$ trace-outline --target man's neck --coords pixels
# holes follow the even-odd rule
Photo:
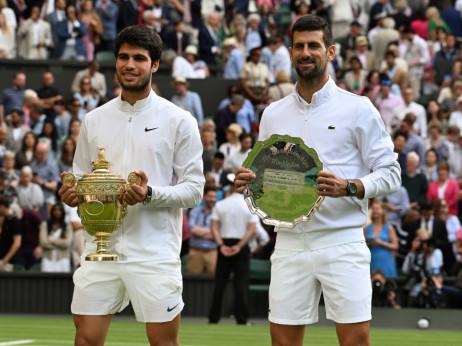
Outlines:
[[[326,74],[319,78],[313,79],[308,80],[297,77],[298,83],[298,87],[297,85],[299,95],[307,102],[310,103],[312,102],[312,96],[318,91],[322,89],[327,82],[329,77],[326,70]]]
[[[130,91],[125,89],[122,90],[121,99],[126,102],[130,104],[132,106],[138,101],[142,100],[148,97],[150,93],[151,89],[149,83],[149,87],[142,91]]]

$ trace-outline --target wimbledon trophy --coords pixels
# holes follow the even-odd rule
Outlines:
[[[323,165],[314,149],[306,146],[301,138],[274,134],[267,140],[257,142],[242,165],[252,170],[257,178],[251,180],[249,187],[244,192],[245,199],[251,212],[258,215],[263,223],[277,227],[292,228],[299,223],[309,221],[322,203],[324,196],[319,196],[316,191],[317,185],[316,181],[318,172],[322,169]]]
[[[77,211],[80,217],[85,230],[89,234],[96,237],[94,241],[97,245],[97,251],[86,256],[85,260],[90,261],[118,261],[117,254],[109,253],[107,248],[110,241],[109,237],[116,232],[127,212],[127,205],[124,201],[123,196],[126,190],[133,184],[139,184],[142,180],[133,172],[128,175],[128,183],[117,174],[111,173],[109,170],[110,162],[105,159],[104,148],[99,148],[98,160],[92,162],[93,172],[85,175],[79,181],[73,173],[67,173],[63,179],[63,183],[69,183],[73,185],[78,195],[79,203]]]

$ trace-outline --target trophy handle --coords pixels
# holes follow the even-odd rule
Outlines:
[[[77,184],[77,178],[75,174],[71,173],[66,173],[63,178],[62,182],[65,184],[69,183],[70,184],[75,188]]]
[[[127,187],[129,187],[134,184],[141,184],[141,177],[137,176],[135,172],[131,172],[128,176],[128,182]]]

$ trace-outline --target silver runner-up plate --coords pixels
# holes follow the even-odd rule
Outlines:
[[[317,185],[316,178],[323,166],[315,149],[307,147],[301,138],[275,134],[266,140],[257,142],[243,163],[244,167],[252,170],[257,177],[251,180],[249,187],[244,192],[245,199],[251,212],[259,216],[263,223],[281,228],[291,228],[300,223],[309,221],[322,203],[324,196],[319,196],[316,191]]]

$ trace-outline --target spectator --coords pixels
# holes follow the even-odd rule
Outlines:
[[[22,265],[27,270],[29,270],[31,266],[39,264],[41,260],[41,248],[39,242],[39,230],[42,220],[39,213],[36,210],[23,208],[21,212],[22,216],[20,220],[22,233],[22,239],[21,246],[18,252],[17,263]]]
[[[130,26],[137,25],[140,11],[140,0],[121,0],[119,3],[119,9],[117,25],[118,31],[120,31],[125,28]]]
[[[366,83],[367,71],[363,69],[360,61],[358,57],[354,56],[351,57],[349,63],[351,69],[344,74],[343,79],[347,88],[351,92],[356,93],[360,88],[365,86]]]
[[[370,30],[375,27],[380,19],[392,14],[392,8],[390,4],[389,5],[389,0],[376,0],[374,4],[371,6],[369,14],[370,21],[369,22],[369,30]]]
[[[403,68],[397,65],[396,60],[396,55],[394,51],[388,50],[385,54],[385,58],[384,62],[386,67],[382,69],[382,72],[387,74],[391,80],[393,85],[398,85],[402,94],[404,94],[406,88],[408,84],[407,71]],[[382,64],[383,66],[383,61]]]
[[[38,106],[33,106],[30,112],[29,118],[30,118],[29,122],[31,130],[38,136],[41,135],[46,118],[46,115],[45,115],[42,107]]]
[[[419,165],[420,158],[416,152],[409,152],[406,156],[406,170],[402,172],[401,176],[402,180],[402,185],[405,187],[409,194],[410,206],[412,208],[417,208],[420,202],[426,200],[426,194],[428,183],[426,178],[424,174],[419,172],[417,169]]]
[[[394,252],[399,249],[398,239],[394,227],[388,223],[388,216],[384,204],[380,201],[374,201],[371,206],[372,212],[371,218],[373,222],[365,227],[365,236],[367,244],[371,252],[371,261],[370,266],[371,270],[378,269],[382,270],[387,277],[397,277],[397,270],[394,258]]]
[[[241,167],[248,155],[251,150],[252,146],[252,138],[250,134],[244,132],[239,136],[240,148],[239,150],[232,153],[226,158],[224,165],[224,169],[230,172],[234,172],[240,167]]]
[[[349,33],[345,36],[341,37],[339,40],[341,47],[339,54],[345,60],[348,54],[354,56],[356,52],[356,39],[359,35],[360,37],[362,25],[356,20],[353,20],[350,25],[350,29]]]
[[[72,241],[72,236],[73,232],[71,224],[65,221],[65,211],[63,206],[61,203],[53,205],[50,214],[50,219],[41,223],[39,236],[42,253],[41,272],[71,272],[70,253],[69,249]]]
[[[200,60],[196,60],[198,53],[197,48],[193,45],[188,45],[184,51],[184,56],[178,56],[173,60],[172,73],[172,77],[181,77],[195,79],[202,79],[206,78],[210,76],[210,72],[207,65],[204,61]]]
[[[203,170],[204,174],[212,170],[212,163],[214,155],[217,150],[215,138],[215,132],[210,131],[207,129],[201,129],[201,139],[203,147],[202,159],[204,166]]]
[[[395,22],[393,18],[388,17],[383,19],[382,28],[379,32],[377,32],[373,38],[372,51],[374,52],[375,58],[374,68],[379,70],[384,57],[389,45],[392,43],[398,42],[400,37],[398,32],[395,28]]]
[[[25,59],[36,59],[45,60],[48,56],[48,48],[53,48],[52,34],[50,24],[40,18],[40,7],[34,6],[31,10],[31,17],[20,24],[17,34],[18,40],[18,56]]]
[[[19,170],[24,166],[29,165],[33,161],[35,150],[36,145],[38,142],[38,137],[31,130],[24,135],[19,152],[17,152],[16,157],[15,168]]]
[[[262,63],[260,59],[262,52],[261,48],[253,48],[250,52],[250,57],[248,62],[244,64],[239,76],[241,86],[244,92],[244,95],[250,99],[254,105],[267,101],[268,97],[267,94],[269,87],[269,81],[270,77],[269,70],[266,64]]]
[[[443,118],[442,112],[439,104],[438,101],[432,99],[428,102],[427,109],[427,124],[429,124],[432,122],[437,121],[441,122],[443,131],[443,134],[447,134],[448,123],[448,119],[447,118]],[[427,138],[428,136],[429,128],[427,132]]]
[[[81,61],[85,60],[85,48],[82,39],[86,33],[86,28],[83,22],[77,19],[75,6],[71,4],[66,7],[66,19],[58,23],[58,36],[59,40],[56,54],[59,59],[64,60],[76,60]]]
[[[76,147],[76,143],[74,139],[70,137],[67,137],[64,141],[62,146],[61,153],[61,154],[57,163],[58,165],[58,171],[61,172],[72,172],[72,165]]]
[[[397,107],[401,106],[404,102],[401,96],[392,93],[392,82],[387,75],[382,75],[380,85],[380,93],[377,98],[376,103],[377,107],[379,111],[384,124],[389,124],[393,116],[393,110]]]
[[[454,111],[459,110],[459,103],[458,99],[462,96],[462,76],[457,76],[453,78],[452,77],[449,88],[442,88],[440,93],[438,96],[438,101],[441,105],[441,109],[443,114],[448,114]]]
[[[4,116],[10,114],[13,109],[21,109],[23,104],[24,96],[24,89],[26,82],[26,75],[21,72],[15,72],[13,79],[13,86],[10,88],[4,89],[1,95],[0,100],[0,124],[3,124],[5,119]]]
[[[457,253],[457,248],[456,243],[457,237],[457,233],[461,228],[461,224],[459,218],[455,215],[451,215],[449,211],[449,204],[443,199],[439,198],[434,202],[435,217],[436,217],[442,220],[446,223],[446,227],[448,235],[448,239],[452,246],[453,252],[455,255],[457,261],[460,261],[461,255]],[[449,275],[457,275],[457,272],[452,271]]]
[[[200,28],[199,35],[199,52],[201,57],[209,66],[213,65],[217,65],[217,57],[221,56],[222,52],[221,51],[219,38],[217,35],[220,28],[220,18],[216,13],[211,13],[207,18],[204,25]]]
[[[62,95],[61,91],[57,89],[54,85],[55,80],[53,74],[50,72],[45,72],[42,76],[42,87],[36,91],[38,98],[44,102],[44,112],[50,120],[54,120],[54,113],[53,106],[55,102],[62,99]]]
[[[433,122],[429,124],[430,132],[430,137],[427,139],[428,143],[427,147],[434,148],[437,153],[437,162],[439,163],[443,162],[447,162],[451,148],[452,144],[442,135],[442,129],[441,122],[437,121],[433,121]]]
[[[5,59],[14,59],[16,56],[16,41],[14,29],[9,27],[4,14],[0,12],[0,58]]]
[[[426,9],[426,16],[429,20],[428,24],[427,41],[436,41],[437,37],[437,28],[440,27],[444,28],[444,30],[448,33],[452,32],[451,31],[449,27],[445,21],[441,19],[440,13],[438,8],[434,6],[431,6]]]
[[[438,176],[438,180],[431,182],[428,188],[427,195],[427,199],[431,201],[435,201],[439,198],[443,198],[447,202],[449,206],[449,214],[458,216],[458,206],[457,208],[459,189],[460,191],[459,185],[457,181],[449,178],[449,165],[446,163],[439,163],[437,167]]]
[[[420,168],[426,163],[424,162],[426,149],[425,148],[425,143],[421,137],[415,133],[413,129],[413,125],[416,118],[414,113],[407,113],[401,123],[400,127],[400,131],[406,135],[406,144],[404,149],[404,153],[408,153],[413,151],[417,153],[419,157]]]
[[[191,210],[189,216],[189,228],[192,235],[190,239],[190,248],[187,263],[187,272],[197,274],[205,272],[208,273],[215,273],[217,258],[217,244],[213,239],[213,235],[211,229],[211,214],[217,198],[217,187],[205,187],[204,192],[204,204]]]
[[[8,132],[6,142],[6,147],[16,153],[18,153],[21,148],[22,141],[25,135],[30,129],[23,124],[24,112],[19,109],[14,109],[11,113],[11,122],[9,127],[8,125]]]
[[[54,123],[56,127],[58,135],[58,138],[62,138],[63,135],[68,133],[69,123],[71,119],[71,115],[70,115],[69,111],[67,111],[64,100],[59,100],[54,103],[53,107],[54,117]],[[80,108],[80,101],[78,101],[79,103],[79,110]]]
[[[245,101],[244,96],[236,94],[230,98],[230,102],[227,106],[222,108],[218,110],[214,117],[214,121],[216,125],[217,145],[219,146],[225,142],[228,138],[226,132],[229,126],[237,121],[237,112],[243,108]],[[240,129],[242,133],[242,127],[236,124]],[[237,137],[241,134],[239,133]]]
[[[462,188],[462,135],[459,134],[457,137],[458,139],[453,149],[450,153],[449,157],[448,162],[450,169],[449,176],[450,178],[458,181],[460,187]]]
[[[366,78],[366,84],[358,89],[357,94],[360,95],[369,97],[369,98],[374,105],[375,105],[376,100],[377,96],[378,95],[381,88],[380,79],[380,75],[378,71],[374,70],[368,72],[368,74]]]
[[[39,142],[43,142],[47,144],[48,148],[49,155],[48,159],[54,163],[57,163],[59,152],[59,148],[58,144],[59,140],[55,123],[49,120],[45,120],[42,131],[39,137]]]
[[[231,37],[223,40],[224,58],[224,72],[223,79],[239,79],[239,74],[244,64],[243,56],[237,47],[237,41],[235,37]]]
[[[81,8],[79,13],[78,18],[85,26],[86,32],[84,36],[82,36],[82,42],[84,46],[85,50],[85,57],[87,61],[92,61],[94,58],[95,46],[100,45],[100,38],[103,31],[103,25],[101,19],[96,11],[93,6],[93,0],[85,0],[81,2]]]
[[[2,226],[2,231],[0,239],[0,271],[13,271],[13,264],[16,263],[16,255],[21,246],[21,228],[19,219],[14,215],[13,211],[10,207],[10,198],[4,195],[0,195],[0,215],[3,219]]]
[[[15,190],[16,187],[19,181],[19,171],[15,169],[15,153],[10,150],[6,150],[3,154],[2,163],[3,161],[3,167],[0,171],[4,173],[4,177],[6,178],[6,189],[11,190]]]
[[[240,194],[236,192],[233,183],[230,187],[231,195],[223,200],[217,203],[212,212],[211,220],[211,228],[214,239],[218,246],[218,256],[215,275],[215,284],[211,308],[209,314],[209,323],[218,323],[221,317],[221,307],[226,286],[231,271],[234,271],[234,283],[235,293],[234,312],[237,324],[247,324],[248,316],[248,307],[247,296],[250,252],[247,243],[254,235],[258,217],[250,212],[245,202]],[[234,179],[234,173],[228,180],[232,183]]]
[[[268,95],[270,99],[270,101],[275,101],[279,100],[292,93],[294,89],[294,84],[290,82],[290,77],[284,71],[280,71],[276,76],[276,84],[270,87],[268,93]]]
[[[91,81],[91,77],[83,77],[80,81],[80,91],[76,93],[72,96],[76,99],[80,101],[81,107],[82,112],[85,114],[97,107],[101,97],[96,90],[92,88]]]
[[[225,155],[221,152],[217,151],[214,156],[214,157],[212,161],[212,168],[211,175],[213,175],[214,179],[214,184],[217,188],[221,188],[222,186],[221,180],[223,175],[226,175],[224,170],[223,169],[225,159]]]
[[[0,0],[0,12],[4,17],[7,23],[9,28],[14,32],[16,31],[17,27],[17,21],[15,13],[11,6],[8,4],[7,0]]]
[[[153,29],[160,35],[163,40],[165,40],[165,35],[169,28],[173,24],[173,20],[170,14],[168,7],[162,4],[164,2],[161,0],[153,0],[153,4],[151,12],[152,14],[150,17],[154,19],[149,25],[153,25]],[[147,11],[143,12],[143,19],[145,15]],[[149,24],[145,19],[147,25]]]
[[[462,95],[457,99],[458,105],[458,109],[450,114],[448,126],[454,125],[456,126],[460,129],[458,130],[462,130]]]
[[[100,97],[105,97],[107,91],[105,75],[99,72],[99,64],[96,60],[92,60],[94,61],[90,62],[87,68],[76,73],[76,74],[72,82],[71,89],[72,93],[78,93],[80,90],[81,80],[85,77],[89,77],[91,81],[91,88],[97,91]]]
[[[190,112],[192,116],[197,120],[198,126],[201,126],[204,118],[201,99],[198,93],[188,90],[189,83],[187,81],[184,77],[176,77],[172,84],[175,90],[175,95],[170,99],[174,104]]]
[[[81,121],[78,119],[72,119],[69,125],[69,134],[68,136],[72,138],[77,144],[79,134],[80,132],[81,125]],[[62,140],[64,143],[64,141],[66,137],[65,136]]]
[[[385,274],[379,269],[375,269],[371,271],[372,295],[372,307],[391,307],[395,309],[400,309],[399,297],[397,293],[398,290],[396,282],[392,279],[385,276]]]
[[[347,53],[345,60],[346,63],[350,62],[351,57],[356,56],[360,59],[363,68],[370,72],[374,69],[375,55],[372,51],[368,50],[368,40],[366,36],[357,36],[356,41],[356,52],[350,51],[352,52]],[[347,64],[344,64],[343,69],[351,67]]]
[[[460,10],[455,9],[453,5],[455,1],[447,0],[443,0],[441,3],[441,8],[440,15],[442,20],[447,24],[449,28],[451,33],[453,33],[456,38],[462,38],[462,21],[461,14]]]
[[[32,181],[40,186],[44,195],[44,199],[45,201],[54,194],[57,188],[60,179],[57,165],[48,159],[48,147],[46,143],[42,143],[38,142],[36,146],[34,160],[30,165],[31,168],[34,174]],[[47,220],[46,208],[44,204],[40,209],[40,214],[43,220]]]
[[[455,36],[451,34],[447,34],[445,44],[434,56],[431,63],[432,80],[440,87],[444,84],[443,83],[450,80],[453,70],[455,63],[459,60],[460,52],[456,47],[456,40]]]
[[[266,46],[266,38],[264,33],[260,31],[259,25],[261,20],[260,16],[255,13],[251,13],[248,18],[248,25],[246,37],[245,42],[246,57],[249,57],[253,49],[260,48]]]
[[[283,71],[290,75],[292,70],[290,55],[288,50],[284,43],[282,36],[275,37],[270,37],[268,40],[268,46],[272,53],[270,76],[270,81],[274,83],[274,80],[277,74],[281,71]]]
[[[422,171],[425,175],[429,183],[438,180],[437,166],[438,160],[438,156],[436,150],[433,148],[431,148],[426,151],[425,160],[425,164],[422,168]]]
[[[16,193],[18,197],[18,203],[21,208],[32,209],[38,211],[42,207],[44,203],[44,199],[42,190],[38,184],[32,182],[33,176],[32,169],[28,166],[24,166],[21,170],[19,183],[16,188]]]
[[[270,254],[274,251],[274,242],[271,242],[270,236],[267,231],[262,224],[261,221],[256,223],[256,231],[253,237],[250,239],[248,244],[250,252],[252,258],[256,258],[260,259],[269,260],[267,253],[269,250]]]
[[[174,30],[168,31],[166,34],[165,44],[166,46],[162,54],[162,60],[166,61],[167,56],[182,56],[187,46],[189,45],[190,41],[189,35],[185,31],[185,24],[182,20],[174,21]],[[167,60],[175,60],[169,58]]]
[[[59,44],[58,23],[66,20],[66,13],[65,9],[67,4],[66,5],[66,0],[55,0],[55,9],[52,13],[48,14],[46,18],[50,26],[51,30],[54,49],[51,52],[51,58],[58,58],[57,52],[57,48]]]
[[[109,0],[102,0],[100,5],[97,9],[97,13],[102,21],[103,31],[100,37],[100,43],[97,47],[97,51],[108,51],[112,52],[114,49],[114,43],[117,32],[117,21],[119,14],[119,7],[113,1]]]
[[[405,88],[403,91],[403,97],[404,103],[396,107],[393,112],[391,123],[389,121],[390,128],[392,129],[400,126],[400,122],[405,118],[406,114],[412,113],[417,117],[413,124],[413,128],[416,133],[423,139],[427,138],[427,120],[425,108],[420,104],[415,102],[415,97],[414,92],[412,88]],[[394,121],[397,121],[397,126],[393,126]]]
[[[244,102],[242,107],[236,113],[235,122],[242,127],[245,132],[250,133],[252,132],[252,128],[255,122],[255,112],[254,108],[252,104],[248,99],[244,98]],[[220,102],[218,109],[220,110],[226,107],[230,104],[232,99],[234,95],[242,96],[241,91],[238,85],[232,84],[228,87],[228,97]]]

